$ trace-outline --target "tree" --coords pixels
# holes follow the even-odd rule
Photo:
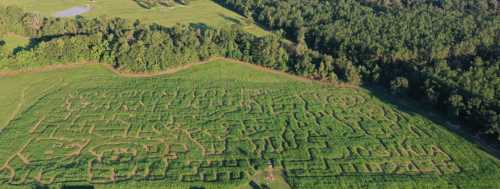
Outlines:
[[[223,56],[250,62],[316,79],[339,80],[357,85],[363,81],[385,86],[395,93],[411,92],[411,96],[419,100],[423,97],[429,104],[434,105],[440,110],[451,110],[467,123],[473,123],[483,130],[490,130],[500,136],[498,129],[498,107],[500,103],[499,91],[500,53],[498,45],[497,2],[493,0],[472,0],[467,2],[458,0],[436,1],[379,1],[375,4],[360,4],[360,0],[329,1],[321,0],[299,1],[253,0],[217,0],[222,4],[248,16],[268,28],[284,32],[277,34],[297,43],[289,42],[274,36],[258,37],[236,28],[216,29],[200,24],[185,26],[165,27],[155,24],[145,24],[124,19],[103,17],[88,19],[81,17],[75,18],[53,18],[30,14],[14,7],[0,7],[0,33],[12,33],[32,38],[30,48],[20,50],[14,54],[4,58],[5,65],[20,68],[36,65],[63,63],[82,60],[108,62],[118,68],[134,71],[158,71],[174,65],[184,64],[215,56]],[[158,6],[166,6],[174,0],[136,0]]]
[[[326,55],[328,56],[322,56],[321,59],[320,65],[319,65],[317,77],[321,79],[334,79],[330,77],[333,75],[331,74],[335,75],[335,69],[334,71],[333,61],[334,63],[333,57]],[[337,78],[336,75],[334,80],[338,79]]]
[[[335,57],[333,72],[342,80],[360,84],[361,78],[371,83],[384,85],[389,88],[401,85],[401,81],[393,80],[396,76],[403,76],[412,85],[407,88],[415,98],[425,97],[429,104],[440,105],[440,110],[448,110],[449,100],[447,95],[455,93],[462,96],[465,104],[475,98],[482,104],[489,104],[478,107],[464,107],[462,112],[469,112],[475,116],[467,116],[465,121],[482,125],[487,128],[493,127],[487,120],[495,120],[495,115],[491,113],[485,115],[485,111],[498,112],[498,106],[500,98],[495,95],[498,88],[499,59],[498,42],[498,4],[498,0],[417,0],[354,0],[332,1],[319,0],[299,1],[252,0],[218,0],[226,7],[253,17],[260,24],[274,30],[282,30],[287,38],[298,43],[295,54],[302,55],[310,50]],[[317,71],[313,77],[324,78],[326,67],[322,63],[316,65]],[[294,66],[296,73],[303,74],[308,71],[297,70],[309,68],[297,60],[301,56],[294,56],[295,62],[301,63]],[[350,64],[345,62],[344,57],[349,57]],[[495,133],[500,136],[500,132]]]
[[[334,64],[335,68],[333,69],[338,72],[337,75],[343,80],[352,84],[357,85],[361,83],[361,76],[358,70],[348,58],[344,56],[341,56],[341,57],[334,60]]]
[[[295,66],[295,73],[296,73],[302,76],[307,76],[312,75],[310,74],[314,72],[314,66],[312,63],[312,57],[307,53],[297,57],[297,58]]]
[[[408,89],[409,89],[409,83],[407,78],[403,77],[397,77],[391,81],[390,84],[390,89],[393,94],[397,94],[399,95],[406,94]]]
[[[453,94],[448,99],[449,108],[449,112],[451,112],[453,116],[459,117],[458,116],[460,115],[460,111],[464,106],[463,102],[463,98],[461,95]]]
[[[0,39],[0,53],[2,53],[4,49],[3,48],[5,47],[6,43],[5,41]]]
[[[355,67],[353,64],[347,64],[347,65],[344,72],[347,83],[348,82],[352,84],[357,85],[361,84],[361,77],[359,72]]]

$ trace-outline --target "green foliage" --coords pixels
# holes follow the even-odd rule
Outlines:
[[[431,121],[414,113],[414,109],[397,108],[361,89],[346,88],[302,81],[261,71],[254,66],[232,62],[218,61],[192,67],[172,75],[147,78],[124,78],[113,74],[99,65],[89,65],[81,68],[20,75],[15,77],[0,78],[0,85],[8,89],[0,91],[0,118],[13,116],[7,111],[21,107],[0,133],[0,162],[7,167],[0,169],[0,188],[13,188],[28,187],[40,182],[54,188],[58,186],[82,186],[93,185],[97,188],[109,189],[132,188],[157,189],[191,188],[202,187],[208,189],[233,189],[246,184],[268,168],[269,161],[277,169],[284,171],[283,177],[295,189],[326,188],[499,188],[500,162],[473,145]]]
[[[391,87],[394,77],[404,76],[411,84],[406,93],[417,100],[426,101],[442,111],[453,105],[447,99],[456,94],[462,96],[464,104],[477,102],[478,106],[456,106],[456,117],[471,127],[481,126],[473,129],[481,131],[489,131],[500,137],[500,133],[495,130],[499,122],[495,121],[500,113],[500,86],[500,70],[499,63],[500,53],[498,33],[500,16],[498,12],[498,0],[472,0],[468,1],[458,0],[345,0],[292,0],[286,1],[264,0],[218,0],[219,3],[244,15],[252,16],[254,20],[270,29],[284,31],[285,36],[301,45],[331,56],[344,62],[346,57],[354,66],[340,63],[345,69],[336,71],[337,75],[347,81],[359,83],[361,79],[366,83],[373,83]],[[299,65],[300,73],[307,72],[308,66]]]
[[[2,67],[8,69],[26,68],[35,65],[31,60],[41,58],[41,65],[85,60],[90,61],[104,61],[124,70],[140,72],[161,70],[171,66],[206,59],[213,56],[226,56],[316,79],[327,80],[340,80],[356,84],[365,83],[377,83],[388,87],[396,76],[404,76],[411,84],[406,93],[441,110],[446,110],[452,105],[448,99],[455,94],[460,95],[465,105],[454,111],[457,118],[479,131],[496,133],[499,113],[499,51],[497,33],[499,16],[491,11],[497,6],[489,1],[473,8],[469,2],[449,1],[440,3],[407,1],[393,4],[383,3],[375,4],[352,0],[344,1],[315,0],[307,4],[299,0],[289,1],[220,1],[222,4],[243,13],[271,29],[280,29],[284,35],[299,42],[297,47],[291,47],[275,37],[254,37],[237,29],[233,30],[214,29],[197,26],[167,28],[130,22],[122,19],[99,18],[93,19],[61,19],[43,18],[38,14],[23,13],[16,7],[2,7],[2,33],[10,32],[34,38],[29,48],[4,63]],[[154,35],[171,38],[161,43],[160,48],[149,39]],[[324,60],[328,55],[334,59],[333,64]],[[78,38],[68,42],[62,42],[58,39]],[[319,52],[310,51],[309,47]]]
[[[4,41],[0,39],[0,59],[3,59],[5,55],[4,56],[5,52],[4,54],[5,49],[4,51],[5,45],[5,41]]]
[[[243,60],[266,67],[298,74],[307,77],[320,79],[337,78],[331,70],[335,67],[336,71],[345,73],[344,81],[359,83],[359,77],[354,67],[348,60],[338,63],[343,65],[337,66],[335,61],[330,57],[319,54],[307,49],[290,50],[289,45],[283,39],[276,35],[258,37],[245,32],[239,29],[217,29],[199,25],[179,25],[172,27],[166,27],[155,24],[142,24],[138,21],[132,22],[118,18],[102,18],[86,19],[80,17],[76,19],[63,19],[43,18],[47,21],[34,29],[30,23],[21,22],[26,30],[18,35],[32,35],[30,47],[16,53],[4,67],[12,69],[21,69],[44,65],[79,62],[83,61],[100,62],[111,64],[116,68],[124,71],[141,72],[160,71],[175,66],[203,60],[216,56],[223,56]],[[13,20],[22,20],[22,17],[32,15],[27,13]],[[7,13],[6,9],[0,9],[0,14]]]
[[[127,71],[157,71],[172,66],[217,56],[231,57],[312,78],[323,80],[340,80],[356,84],[365,83],[377,83],[389,87],[394,77],[403,76],[412,84],[405,93],[412,97],[430,104],[441,110],[446,110],[450,107],[457,107],[453,114],[476,130],[496,133],[499,113],[499,73],[498,58],[499,53],[497,33],[499,16],[492,13],[491,2],[473,8],[470,3],[453,1],[437,4],[426,2],[405,2],[401,4],[369,4],[357,1],[336,1],[316,0],[310,3],[299,1],[235,1],[227,0],[220,3],[243,13],[271,29],[280,29],[289,39],[296,39],[298,45],[294,48],[275,37],[255,37],[238,30],[223,30],[191,26],[174,30],[117,19],[102,18],[94,19],[60,19],[42,18],[37,14],[21,13],[19,9],[12,7],[3,7],[1,20],[3,32],[12,32],[22,36],[30,36],[35,38],[27,51],[18,53],[13,59],[3,62],[15,62],[1,65],[7,69],[25,68],[36,65],[30,60],[42,55],[41,62],[50,64],[84,60],[106,62]],[[52,45],[56,38],[93,38],[91,43],[84,39],[68,42],[77,45],[86,45],[91,50],[75,47],[69,49],[77,51],[72,54],[65,49],[52,49],[37,45]],[[454,94],[461,95],[464,106],[455,106],[448,100]],[[153,35],[171,37],[159,46],[151,41]],[[61,53],[71,55],[76,57],[60,57]],[[49,50],[60,52],[54,57]],[[324,61],[330,55],[334,61]],[[59,48],[67,48],[63,45],[53,45]],[[309,47],[319,52],[310,51]]]
[[[471,13],[490,13],[492,14],[498,11],[498,1],[494,0],[470,0],[466,1],[458,0],[375,0],[377,1],[369,0],[358,0],[359,2],[375,8],[381,8],[385,9],[392,8],[411,8],[418,7],[423,5],[438,8],[449,11],[457,10],[470,12]]]
[[[398,77],[396,78],[390,82],[390,88],[393,94],[405,94],[407,91],[409,87],[409,83],[407,79],[403,77]]]
[[[212,27],[223,28],[228,28],[236,25],[253,34],[262,36],[270,34],[246,18],[238,14],[219,5],[211,0],[198,0],[186,1],[160,0],[166,2],[173,2],[174,7],[166,7],[163,5],[159,5],[155,8],[147,9],[140,6],[133,0],[42,0],[1,0],[0,6],[13,6],[22,7],[24,11],[36,13],[46,17],[51,16],[58,12],[77,7],[84,7],[89,6],[90,10],[82,15],[89,18],[102,17],[102,16],[119,17],[134,20],[138,19],[146,23],[156,23],[167,26],[174,26],[177,24],[194,24],[203,23]],[[159,0],[154,1],[160,2]]]

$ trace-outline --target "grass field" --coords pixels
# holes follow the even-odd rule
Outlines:
[[[248,31],[257,35],[264,35],[267,33],[263,29],[253,24],[247,23],[244,18],[238,14],[227,9],[210,0],[192,0],[188,6],[178,5],[172,8],[161,7],[150,9],[144,9],[132,0],[95,0],[95,2],[88,0],[0,0],[0,5],[16,5],[23,8],[28,11],[39,13],[45,16],[52,16],[57,12],[62,11],[77,6],[90,6],[91,10],[81,16],[95,17],[103,15],[133,19],[137,19],[147,23],[155,22],[164,25],[171,26],[180,23],[186,24],[193,23],[202,23],[216,27],[230,27],[234,25],[239,25]]]
[[[17,47],[23,47],[29,44],[29,38],[10,33],[6,34],[0,34],[0,40],[3,40],[5,43],[5,45],[2,50],[5,52],[3,53],[9,54],[13,52]]]
[[[500,188],[500,162],[463,139],[422,116],[408,110],[403,111],[362,89],[343,88],[299,80],[258,70],[252,66],[224,61],[217,61],[206,64],[198,65],[171,75],[148,78],[124,78],[99,65],[90,65],[79,68],[36,73],[0,78],[0,124],[0,188],[29,188],[36,183],[56,185],[93,185],[98,188],[242,188],[253,179],[262,180],[262,173],[270,162],[280,170],[276,189],[290,187],[296,189],[329,188]]]

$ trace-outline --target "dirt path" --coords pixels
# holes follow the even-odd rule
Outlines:
[[[0,71],[0,78],[3,77],[10,77],[17,76],[23,74],[28,74],[44,72],[56,70],[60,70],[77,68],[82,67],[88,65],[97,64],[93,62],[83,62],[81,63],[72,63],[64,64],[50,65],[27,69],[22,70],[8,71]]]
[[[107,64],[104,66],[107,68],[112,72],[117,75],[124,77],[139,78],[155,77],[174,74],[180,71],[185,70],[197,65],[200,65],[208,63],[212,61],[219,60],[221,60],[217,58],[211,58],[211,59],[204,61],[190,63],[181,65],[161,71],[157,72],[131,72],[121,71],[113,68],[111,65]]]
[[[174,74],[180,71],[191,68],[191,67],[204,64],[215,61],[225,61],[242,65],[261,71],[281,76],[298,81],[309,83],[321,84],[323,85],[334,86],[339,88],[343,88],[360,89],[360,86],[354,85],[347,83],[334,83],[326,81],[322,81],[300,76],[285,72],[268,68],[258,65],[246,62],[240,60],[223,57],[214,57],[204,61],[191,63],[187,64],[177,67],[168,69],[163,71],[152,73],[140,73],[122,72],[112,68],[111,66],[107,66],[110,70],[118,75],[126,77],[153,77]]]
[[[190,63],[181,65],[161,71],[157,72],[130,72],[122,71],[115,69],[109,64],[98,64],[102,65],[115,74],[123,77],[138,78],[156,77],[161,76],[174,74],[180,71],[185,70],[197,65],[202,65],[210,62],[217,61],[226,61],[234,63],[243,65],[257,70],[282,76],[295,80],[309,83],[313,83],[332,86],[343,88],[360,89],[360,87],[358,86],[346,83],[334,83],[326,81],[322,81],[300,76],[295,75],[285,72],[253,64],[235,59],[228,58],[222,57],[213,57],[208,60]],[[94,65],[99,63],[93,62],[83,62],[81,63],[64,64],[56,65],[52,65],[35,68],[26,70],[14,71],[0,71],[0,77],[9,77],[16,76],[21,74],[30,73],[36,73],[57,70],[72,69],[82,67],[88,65]]]
[[[154,77],[174,74],[180,71],[188,69],[194,66],[206,64],[210,62],[217,61],[226,61],[243,65],[257,70],[266,72],[283,76],[288,77],[292,79],[301,81],[306,82],[314,82],[315,80],[307,78],[294,75],[280,71],[267,68],[253,64],[234,59],[227,58],[223,57],[214,57],[207,60],[203,61],[186,64],[171,68],[158,72],[126,72],[117,70],[108,65],[105,66],[114,73],[121,76],[126,77],[134,77],[138,78],[147,77]]]
[[[205,61],[195,62],[168,69],[158,72],[150,73],[152,72],[125,72],[114,69],[109,65],[105,65],[109,70],[118,75],[124,77],[142,78],[149,77],[155,77],[174,74],[180,71],[185,70],[197,65],[200,65],[215,61],[226,61],[246,66],[261,71],[282,76],[298,81],[321,84],[325,85],[329,85],[342,88],[347,88],[358,89],[361,87],[346,83],[337,83],[337,84],[325,81],[320,81],[305,77],[295,75],[285,72],[268,68],[254,64],[234,59],[222,57],[214,57]]]

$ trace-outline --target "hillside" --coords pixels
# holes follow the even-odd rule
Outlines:
[[[363,89],[347,88],[296,79],[291,76],[271,73],[250,65],[219,60],[185,69],[173,74],[148,78],[129,78],[117,75],[100,65],[92,65],[0,78],[0,83],[6,90],[0,91],[1,118],[9,117],[0,134],[1,163],[0,182],[3,188],[26,188],[38,183],[44,184],[55,183],[74,185],[93,185],[97,188],[187,188],[191,187],[214,188],[236,188],[247,184],[258,172],[266,169],[270,163],[277,168],[283,168],[285,181],[294,188],[365,188],[369,187],[464,188],[499,188],[500,162],[434,122],[412,111],[411,107],[397,107]]]
[[[381,86],[391,90],[393,94],[413,99],[432,107],[439,112],[447,115],[449,119],[460,123],[461,128],[472,134],[487,138],[493,138],[500,141],[500,65],[500,7],[497,0],[341,0],[290,0],[286,1],[264,0],[216,0],[222,5],[254,19],[257,23],[271,30],[280,31],[289,39],[303,46],[330,56],[335,60],[349,64],[353,67],[350,82]]]
[[[177,4],[172,7],[165,7],[161,6],[150,9],[147,9],[140,6],[133,0],[60,0],[0,0],[0,6],[17,6],[29,12],[33,12],[45,16],[56,16],[63,11],[81,7],[88,10],[82,11],[81,16],[90,17],[108,16],[109,17],[119,17],[133,20],[137,19],[145,23],[156,23],[167,26],[173,26],[177,24],[206,24],[213,27],[242,27],[247,31],[257,35],[267,35],[266,31],[259,27],[249,22],[242,16],[221,6],[210,0],[193,0],[187,5]]]
[[[499,5],[496,0],[375,0],[28,0],[0,0],[0,189],[158,189],[351,189],[382,188],[491,189],[500,187],[500,23]]]

